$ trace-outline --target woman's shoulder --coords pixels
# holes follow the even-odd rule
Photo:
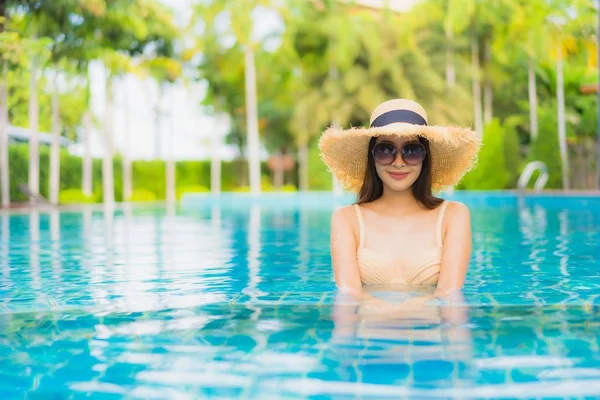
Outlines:
[[[332,217],[332,221],[335,220],[351,220],[354,215],[356,215],[355,204],[352,204],[348,205],[340,206],[333,211]]]
[[[446,212],[446,219],[461,219],[470,217],[470,211],[468,207],[464,203],[457,201],[444,200],[444,203],[442,203],[442,207],[445,202]]]
[[[334,210],[331,219],[331,231],[332,235],[339,236],[349,235],[353,236],[355,240],[358,240],[359,224],[354,204],[340,207]]]

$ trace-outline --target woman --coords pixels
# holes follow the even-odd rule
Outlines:
[[[445,295],[462,289],[471,255],[471,231],[469,210],[462,203],[445,201],[432,195],[432,190],[455,185],[474,164],[480,147],[480,138],[471,129],[448,127],[428,126],[426,113],[420,105],[410,100],[397,99],[382,103],[372,112],[370,127],[345,130],[330,128],[324,132],[319,142],[322,159],[341,184],[348,190],[359,192],[356,204],[340,208],[334,212],[331,222],[331,252],[336,284],[342,291],[349,293],[361,300],[373,299],[363,288],[363,284],[437,285],[434,295]]]

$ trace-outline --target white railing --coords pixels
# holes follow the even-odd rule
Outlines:
[[[519,190],[525,189],[531,177],[535,171],[541,171],[539,176],[534,184],[534,189],[537,193],[542,190],[547,182],[549,177],[547,166],[541,161],[534,161],[527,164],[524,169],[518,181],[517,186]]]

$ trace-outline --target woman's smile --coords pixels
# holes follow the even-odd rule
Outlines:
[[[410,173],[411,172],[397,172],[387,171],[391,178],[395,180],[401,180],[407,177]]]

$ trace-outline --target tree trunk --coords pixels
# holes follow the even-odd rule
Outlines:
[[[210,168],[211,174],[210,188],[213,195],[219,195],[221,192],[221,160],[220,156],[221,146],[221,140],[222,140],[220,135],[213,135],[211,142],[211,164]]]
[[[343,188],[339,181],[336,178],[332,173],[332,189],[335,196],[341,196],[343,193]],[[330,79],[334,81],[338,79],[338,71],[336,66],[332,61],[329,71],[329,75]],[[338,119],[334,116],[332,122],[332,126],[339,126]]]
[[[176,134],[175,123],[175,104],[174,91],[172,87],[171,91],[172,99],[171,98],[172,109],[170,117],[171,123],[171,132],[168,132],[167,139],[167,150],[166,173],[166,200],[168,205],[173,205],[176,200],[176,182],[175,169],[174,148],[175,132]]]
[[[454,66],[454,35],[452,29],[447,29],[446,32],[446,80],[447,88],[451,89],[455,87],[456,83],[456,74]]]
[[[568,166],[568,157],[566,137],[566,126],[565,109],[564,88],[563,66],[562,53],[562,49],[559,43],[557,62],[557,92],[558,124],[559,144],[561,159],[562,171],[563,189],[567,190],[570,188]]]
[[[273,181],[273,185],[276,191],[281,191],[284,183],[284,168],[283,161],[284,163],[285,152],[281,150],[278,150],[276,156],[277,161],[275,165]]]
[[[245,75],[246,97],[246,108],[248,143],[248,154],[249,172],[250,190],[252,194],[257,195],[261,192],[261,175],[258,120],[256,85],[255,60],[253,50],[249,45],[245,53]]]
[[[164,92],[163,87],[161,82],[157,82],[158,90],[155,108],[155,123],[154,138],[155,144],[154,142],[155,149],[154,147],[155,153],[154,158],[157,160],[161,159],[161,112],[162,114],[161,105],[161,101]]]
[[[471,38],[471,55],[473,71],[472,87],[473,93],[474,115],[475,130],[482,136],[483,132],[481,90],[479,56],[479,45],[474,31]]]
[[[104,205],[109,207],[113,206],[115,201],[114,194],[113,158],[113,122],[114,118],[113,109],[113,92],[112,77],[107,72],[106,83],[105,114],[104,119],[104,154],[102,168],[103,166],[103,197]]]
[[[55,205],[58,204],[59,198],[60,168],[60,129],[59,99],[58,78],[58,71],[54,70],[54,77],[52,99],[52,132],[53,134],[51,146],[50,161],[50,172],[49,199],[50,203]]]
[[[171,150],[166,163],[166,200],[168,204],[173,204],[176,199],[175,163],[174,156]]]
[[[87,110],[84,115],[84,129],[83,142],[84,148],[83,161],[82,184],[82,189],[83,193],[87,196],[91,196],[93,191],[92,176],[93,165],[93,161],[91,156],[90,145],[90,139],[92,131],[92,124],[91,111]]]
[[[486,76],[484,88],[484,123],[488,123],[492,120],[493,116],[493,93],[491,80],[489,76]],[[491,62],[491,47],[489,41],[490,40],[486,40],[484,50],[484,59],[485,65],[488,69]]]
[[[537,103],[536,83],[535,68],[535,60],[530,55],[528,66],[528,84],[529,100],[530,122],[530,132],[532,141],[536,139],[538,135],[538,126]]]
[[[127,83],[126,77],[123,81],[123,92],[124,114],[124,141],[122,153],[123,157],[123,197],[124,201],[129,201],[132,194],[132,172],[131,161],[129,155],[130,118],[129,117],[129,101]]]
[[[299,146],[299,153],[298,157],[299,169],[299,185],[300,191],[308,191],[308,182],[309,178],[308,169],[308,146],[306,142],[302,142]]]
[[[39,108],[37,88],[38,70],[38,59],[34,56],[31,62],[29,96],[29,127],[30,131],[29,146],[29,177],[28,175],[29,190],[35,194],[39,194],[39,115]],[[30,203],[35,205],[35,199],[30,197]]]
[[[8,207],[10,204],[10,182],[9,171],[8,148],[9,121],[8,112],[8,68],[7,63],[2,63],[2,78],[0,81],[0,173],[1,197],[2,207]]]

